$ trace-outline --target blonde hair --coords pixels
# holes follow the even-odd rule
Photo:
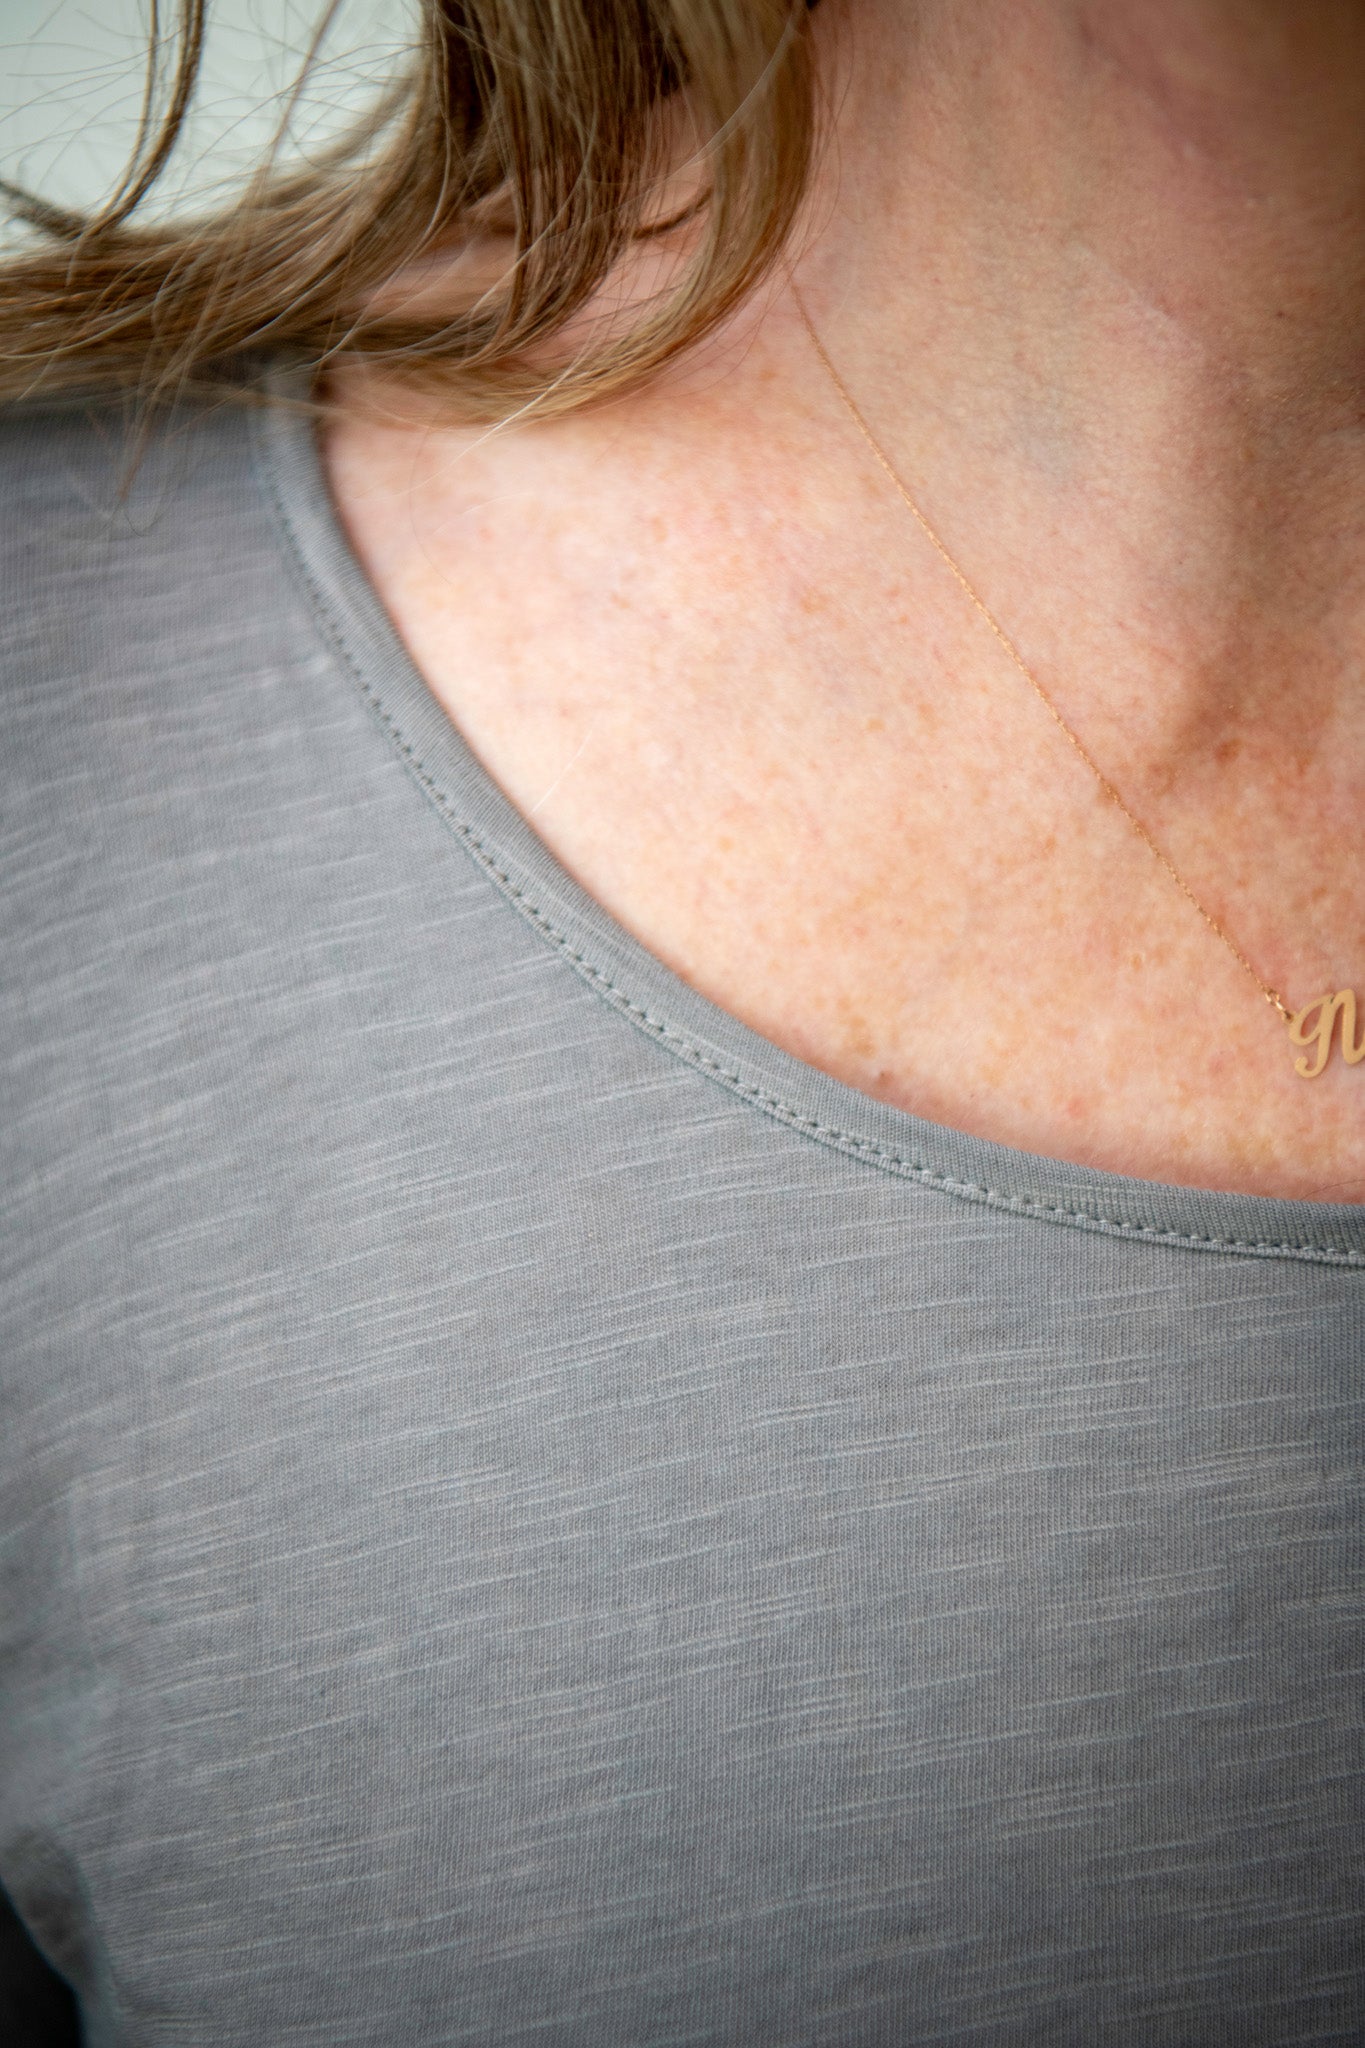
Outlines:
[[[287,349],[320,367],[346,353],[440,388],[467,418],[502,417],[515,408],[557,412],[641,378],[704,336],[755,287],[783,246],[807,183],[814,106],[806,0],[420,0],[420,35],[408,68],[322,161],[291,169],[269,160],[230,207],[201,217],[147,224],[134,217],[177,147],[200,69],[207,0],[179,0],[175,36],[164,37],[153,0],[144,114],[138,148],[120,189],[98,213],[78,215],[6,186],[10,207],[35,231],[29,247],[0,267],[0,395],[112,380],[152,393],[181,388],[252,352]],[[564,339],[631,246],[671,229],[684,250],[660,288],[622,320]],[[427,271],[493,235],[505,253],[492,283],[434,311],[392,289],[394,280]],[[670,220],[681,137],[694,188]]]

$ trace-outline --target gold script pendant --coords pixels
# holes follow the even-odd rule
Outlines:
[[[1329,1059],[1337,1023],[1340,1018],[1340,1048],[1345,1063],[1354,1065],[1365,1059],[1365,1023],[1357,1040],[1357,999],[1352,989],[1315,998],[1288,1019],[1290,1039],[1296,1046],[1313,1049],[1294,1061],[1295,1072],[1304,1078],[1311,1079],[1321,1074]]]

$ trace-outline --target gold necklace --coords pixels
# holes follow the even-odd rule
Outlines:
[[[891,463],[826,350],[793,280],[793,298],[815,351],[864,442],[940,558],[1099,785],[1186,900],[1235,959],[1286,1025],[1293,1046],[1303,1049],[1294,1063],[1295,1073],[1308,1080],[1323,1072],[1337,1036],[1343,1058],[1351,1066],[1365,1060],[1365,1009],[1351,989],[1323,994],[1292,1013],[1280,994],[1265,981],[1222,924],[1206,908],[1069,724],[1003,625],[976,590]],[[1359,1037],[1357,1033],[1358,1006],[1361,1011]]]

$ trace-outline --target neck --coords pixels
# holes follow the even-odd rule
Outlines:
[[[1190,692],[1225,690],[1229,667],[1259,689],[1245,644],[1297,643],[1344,607],[1356,624],[1365,583],[1365,7],[1352,0],[1034,0],[919,0],[913,9],[863,0],[845,16],[814,17],[845,77],[825,187],[798,274],[827,342],[888,448],[958,549],[1045,659],[1098,651],[1053,638],[1035,599],[1046,545],[1048,585],[1131,627],[1149,621],[1182,679],[1180,727],[1187,729]]]
[[[1019,366],[1067,387],[1077,318],[1152,363],[1165,354],[1216,378],[1249,407],[1326,409],[1355,402],[1365,368],[1360,343],[1365,305],[1365,9],[1355,0],[973,0],[919,0],[911,10],[868,0],[855,16],[850,93],[839,139],[841,285],[890,318],[942,282],[974,281],[973,321],[986,312],[1010,332]]]

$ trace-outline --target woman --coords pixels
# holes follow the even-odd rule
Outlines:
[[[1365,9],[1350,0],[1014,0],[433,8],[420,83],[362,173],[262,184],[229,220],[190,232],[38,220],[69,247],[14,269],[5,464],[8,1203],[3,1524],[12,1569],[0,1875],[100,2042],[1283,2044],[1360,2037],[1360,1393],[1365,1257],[1359,819],[1364,786]],[[115,395],[192,372],[207,391],[149,411]]]

